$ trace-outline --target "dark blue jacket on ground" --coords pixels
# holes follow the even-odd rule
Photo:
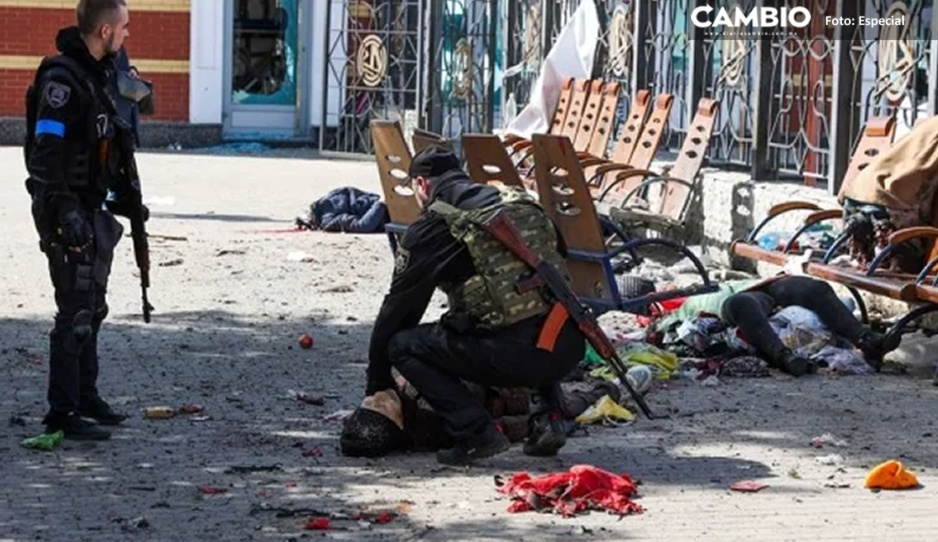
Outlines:
[[[311,227],[329,232],[374,233],[384,231],[384,225],[389,221],[386,205],[380,201],[380,196],[350,187],[343,187],[332,191],[311,205],[310,210],[310,217]]]

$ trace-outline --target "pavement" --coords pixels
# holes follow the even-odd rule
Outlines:
[[[109,291],[110,316],[101,334],[101,391],[131,417],[107,443],[67,443],[51,453],[22,449],[19,440],[40,433],[45,406],[47,335],[54,310],[51,287],[30,218],[21,149],[0,148],[0,225],[3,233],[0,323],[0,540],[373,540],[934,540],[938,485],[938,430],[933,419],[938,391],[921,373],[899,376],[725,379],[713,387],[682,381],[669,382],[648,397],[654,410],[674,412],[671,418],[589,430],[589,436],[572,439],[557,459],[526,458],[518,447],[471,468],[439,467],[431,455],[411,454],[364,461],[340,456],[337,425],[328,415],[356,407],[362,396],[370,330],[394,266],[384,236],[292,232],[293,220],[329,189],[349,185],[380,193],[374,163],[318,159],[302,150],[260,152],[249,156],[190,153],[141,153],[139,163],[151,212],[153,323],[141,323],[139,290],[129,237],[118,247]],[[644,513],[621,518],[596,512],[572,518],[533,513],[510,514],[494,487],[494,476],[525,470],[536,474],[565,470],[576,464],[589,464],[637,478]],[[923,487],[903,492],[872,492],[862,487],[867,469],[887,459],[899,459],[916,473]],[[204,412],[165,420],[145,420],[146,407],[200,405]],[[728,486],[748,479],[768,485],[758,493],[733,493]],[[305,530],[308,520],[332,514],[331,531]],[[324,396],[324,406],[310,405],[293,399],[298,391]],[[827,433],[844,442],[818,449],[810,440]],[[302,351],[296,341],[303,332],[314,336],[314,348]],[[426,318],[435,318],[443,310],[443,298],[436,297]],[[395,513],[390,523],[372,521],[381,510]],[[925,348],[915,361],[929,365]]]

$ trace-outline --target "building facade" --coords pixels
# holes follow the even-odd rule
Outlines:
[[[325,43],[323,32],[327,0],[130,0],[131,24],[126,49],[143,78],[154,81],[156,113],[144,121],[151,125],[212,127],[223,133],[249,135],[260,131],[266,137],[311,137],[310,127],[320,120],[323,69],[322,52]],[[42,57],[55,53],[55,35],[60,28],[74,24],[77,0],[0,0],[0,20],[5,23],[0,31],[0,116],[9,121],[24,118],[24,94]]]

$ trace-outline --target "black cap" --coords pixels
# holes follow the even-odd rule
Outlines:
[[[418,153],[412,160],[409,172],[411,179],[415,179],[419,176],[435,179],[444,174],[461,168],[459,160],[450,148],[438,145],[431,145]]]

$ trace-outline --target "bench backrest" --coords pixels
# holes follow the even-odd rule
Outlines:
[[[418,218],[420,211],[410,185],[409,173],[412,157],[398,121],[372,120],[370,124],[375,156],[379,171],[379,175],[391,223],[409,225]]]
[[[594,205],[571,141],[567,137],[537,134],[533,138],[536,180],[540,204],[557,225],[569,250],[594,254],[599,258],[606,254],[604,239]],[[576,258],[568,258],[568,268],[576,293],[581,296],[611,300],[612,295],[606,266],[600,261],[586,261]]]

